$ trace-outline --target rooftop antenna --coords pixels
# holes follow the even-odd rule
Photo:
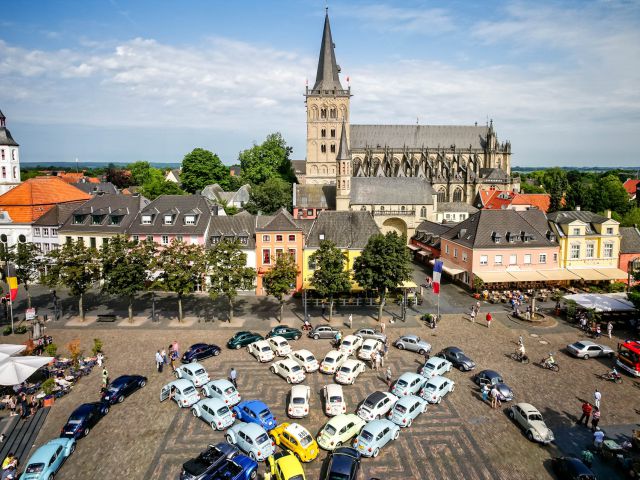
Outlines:
[[[79,170],[78,157],[75,158],[76,166],[76,173],[79,173]]]
[[[419,117],[416,117],[416,125],[420,124],[419,123]]]
[[[328,0],[325,0],[325,12],[328,16]]]

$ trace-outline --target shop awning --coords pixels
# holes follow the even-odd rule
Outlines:
[[[595,268],[598,272],[604,275],[610,280],[627,280],[628,276],[627,272],[617,268]]]
[[[552,269],[550,270],[540,270],[540,273],[548,280],[554,281],[567,280],[577,280],[581,278],[574,273],[566,269]]]
[[[499,272],[489,272],[475,273],[484,283],[504,283],[515,282],[519,280],[510,274],[511,273],[504,271]]]
[[[563,299],[575,301],[580,306],[587,309],[593,309],[598,312],[630,312],[635,310],[634,304],[626,298],[626,293],[613,293],[609,294],[577,294],[565,295]]]
[[[429,252],[422,250],[418,252],[418,255],[422,256],[426,256],[430,255],[430,252]]]
[[[458,267],[446,260],[441,259],[439,259],[443,261],[443,271],[448,274],[452,276],[458,275],[464,272],[465,272],[465,270]],[[433,266],[435,262],[435,259],[434,259],[429,262]]]
[[[420,250],[420,248],[416,246],[412,245],[408,245],[408,248],[411,250],[416,251]]]
[[[584,280],[591,281],[595,281],[608,280],[608,278],[597,270],[593,268],[584,268],[582,269],[571,269],[570,271],[576,274]]]
[[[518,281],[530,282],[533,281],[544,281],[548,280],[538,271],[534,270],[525,270],[521,271],[509,271],[508,273]]]
[[[409,289],[412,288],[417,288],[417,284],[415,282],[411,281],[405,281],[398,287],[401,288]]]

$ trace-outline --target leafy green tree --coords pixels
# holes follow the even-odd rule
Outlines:
[[[203,246],[193,244],[189,245],[174,239],[168,246],[162,249],[155,257],[154,270],[157,275],[154,286],[168,292],[176,292],[178,299],[178,320],[182,323],[183,317],[182,301],[185,295],[192,293],[204,278],[206,264]]]
[[[229,322],[233,321],[233,314],[234,302],[239,290],[248,290],[252,288],[256,274],[255,269],[246,266],[247,255],[242,250],[238,241],[222,241],[209,250],[208,255],[208,273],[210,281],[209,292],[212,299],[217,299],[220,295],[224,295],[227,299],[229,307]]]
[[[78,241],[65,243],[61,248],[50,253],[49,257],[52,262],[44,282],[51,286],[61,285],[69,289],[70,293],[74,296],[78,297],[78,304],[79,314],[82,320],[85,318],[83,305],[84,295],[89,289],[100,277],[100,263],[98,259],[98,252],[92,248],[87,248],[82,240],[76,240]]]
[[[332,322],[334,299],[334,295],[350,290],[351,284],[349,271],[344,268],[347,261],[346,253],[342,252],[334,243],[328,240],[320,241],[320,248],[313,253],[309,258],[311,262],[315,264],[315,269],[310,282],[317,293],[324,297],[329,297],[329,321]]]
[[[522,182],[520,186],[520,190],[522,193],[529,194],[534,194],[545,193],[544,187],[536,185],[532,185],[525,182]]]
[[[261,185],[257,185],[251,188],[249,201],[244,208],[254,215],[260,212],[264,214],[271,214],[283,207],[290,211],[292,207],[292,185],[277,177],[274,177],[267,180]]]
[[[607,175],[602,178],[596,183],[592,184],[593,193],[592,194],[593,202],[592,210],[596,212],[601,212],[608,209],[616,212],[622,215],[626,213],[629,208],[629,199],[628,194],[624,188],[622,183],[616,175]]]
[[[296,180],[289,157],[292,151],[291,147],[287,146],[285,141],[280,133],[274,133],[267,136],[266,140],[260,145],[254,143],[252,147],[239,153],[239,160],[243,179],[254,185],[259,185],[271,178],[278,177],[287,182],[291,183]]]
[[[185,156],[182,162],[182,168],[180,176],[182,188],[189,193],[194,193],[213,183],[217,183],[225,190],[229,188],[231,178],[228,167],[223,164],[218,156],[207,150],[200,148],[196,148]]]
[[[124,297],[128,299],[128,313],[129,321],[133,323],[133,300],[137,294],[145,289],[146,284],[150,279],[150,267],[154,254],[155,248],[153,242],[148,241],[142,243],[134,242],[120,236],[116,236],[103,246],[100,255],[102,266],[103,292],[113,296]]]
[[[185,193],[177,184],[166,180],[163,178],[153,178],[145,184],[144,183],[140,189],[140,193],[145,197],[152,200],[162,195],[184,195]]]
[[[568,189],[568,185],[567,175],[565,171],[557,167],[545,170],[542,179],[542,183],[547,193],[550,193],[550,206],[549,211],[554,211],[561,210],[563,206],[563,199]]]
[[[386,301],[386,296],[389,289],[396,288],[410,278],[411,271],[409,250],[406,245],[406,237],[398,236],[396,232],[389,232],[385,235],[379,234],[370,237],[362,253],[354,262],[354,278],[362,288],[369,290],[376,290],[380,297],[378,316],[378,321],[381,321],[383,308]]]
[[[629,227],[636,225],[640,225],[640,208],[634,207],[629,210],[624,216],[621,222],[622,226]]]
[[[30,284],[38,278],[44,265],[44,261],[38,248],[34,243],[18,243],[10,254],[12,263],[14,263],[17,281],[24,286],[27,297],[28,308],[31,308],[31,297],[29,288]]]
[[[146,183],[152,179],[152,174],[153,170],[157,170],[161,177],[163,173],[158,169],[152,167],[149,162],[145,161],[138,161],[128,165],[127,168],[131,173],[131,181],[133,185],[141,186]]]
[[[263,275],[263,285],[267,295],[273,296],[279,303],[279,321],[282,322],[284,306],[284,295],[289,293],[295,288],[296,280],[299,271],[292,255],[283,253],[277,257],[275,265],[267,272]]]

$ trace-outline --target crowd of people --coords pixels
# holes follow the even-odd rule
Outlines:
[[[177,367],[176,364],[180,357],[179,346],[178,342],[175,339],[168,347],[167,349],[158,349],[155,355],[155,360],[157,371],[161,373],[163,370],[165,365],[170,365],[172,370],[175,371]]]

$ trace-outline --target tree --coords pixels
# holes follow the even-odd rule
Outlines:
[[[238,241],[222,241],[209,250],[208,255],[208,272],[210,281],[209,292],[211,298],[215,300],[220,295],[224,295],[227,299],[229,307],[229,322],[233,321],[233,314],[234,302],[239,290],[248,290],[252,288],[256,274],[255,269],[246,266],[247,255],[242,250]]]
[[[192,193],[203,190],[206,186],[217,182],[224,189],[228,189],[230,182],[230,173],[228,167],[223,164],[218,156],[207,150],[200,148],[196,148],[185,156],[182,162],[182,168],[180,176],[182,187],[185,191]]]
[[[205,256],[203,247],[199,245],[188,245],[174,239],[169,245],[161,250],[155,259],[154,267],[157,277],[153,285],[165,291],[177,293],[178,299],[178,318],[181,323],[183,318],[182,300],[184,296],[193,292],[202,282],[205,272]]]
[[[264,184],[252,187],[250,191],[250,198],[245,208],[248,211],[253,214],[260,212],[264,214],[271,214],[283,207],[290,211],[292,207],[292,185],[277,177],[269,178]]]
[[[541,186],[529,184],[525,182],[522,182],[520,186],[520,191],[525,194],[536,194],[545,193],[545,189]]]
[[[127,168],[131,173],[131,180],[133,185],[141,186],[146,183],[152,179],[152,171],[157,170],[162,177],[162,174],[159,170],[152,167],[149,162],[145,161],[138,161],[128,165]]]
[[[335,294],[350,290],[351,286],[350,274],[345,268],[346,254],[336,247],[335,243],[328,240],[320,241],[320,248],[311,255],[309,260],[316,265],[313,275],[311,279],[311,284],[318,294],[329,299],[329,321],[332,321],[334,298]]]
[[[128,187],[132,185],[131,180],[131,173],[124,169],[118,168],[112,163],[110,163],[107,168],[105,175],[106,181],[114,184],[117,188],[122,189]]]
[[[592,184],[594,205],[592,207],[593,211],[598,212],[602,212],[606,210],[611,210],[623,215],[629,210],[629,199],[628,194],[619,178],[615,175],[606,175],[597,182]]]
[[[154,256],[154,244],[150,241],[139,243],[130,241],[123,237],[117,235],[102,247],[100,258],[102,265],[103,292],[111,295],[128,298],[128,313],[129,321],[133,323],[133,301],[137,293],[145,289],[146,284],[150,279],[150,271],[149,267]]]
[[[50,253],[51,266],[47,275],[45,281],[49,286],[62,285],[69,289],[72,295],[78,297],[78,305],[80,318],[84,321],[84,309],[83,305],[84,293],[100,278],[100,266],[97,253],[95,249],[85,247],[84,242],[79,240],[66,243],[59,249]]]
[[[632,208],[624,215],[621,226],[630,227],[636,225],[640,225],[640,208],[635,207]]]
[[[411,271],[409,250],[406,246],[406,237],[398,236],[396,232],[389,232],[385,235],[379,234],[370,237],[362,253],[354,262],[354,278],[362,288],[369,290],[376,290],[380,297],[378,316],[378,321],[382,320],[382,313],[388,289],[398,287],[402,282],[409,280]]]
[[[14,251],[10,253],[11,259],[15,266],[15,270],[18,283],[20,283],[24,286],[27,297],[28,308],[31,308],[31,297],[29,289],[30,284],[38,278],[44,263],[39,250],[35,244],[31,243],[18,243],[15,247]]]
[[[289,293],[295,286],[298,273],[298,268],[292,255],[283,253],[278,256],[275,264],[263,277],[263,285],[267,295],[273,296],[278,301],[280,306],[279,313],[279,321],[282,322],[284,306],[284,295]]]
[[[242,177],[253,185],[259,185],[271,178],[278,177],[287,182],[292,183],[295,179],[295,177],[289,157],[292,151],[291,147],[287,146],[285,141],[280,133],[274,133],[267,136],[266,140],[260,145],[254,143],[252,147],[239,153],[239,160],[242,173]]]
[[[145,184],[144,183],[140,189],[140,193],[145,197],[152,200],[162,195],[184,195],[185,193],[177,184],[166,180],[163,178],[153,178]]]
[[[550,194],[550,206],[549,211],[554,211],[561,210],[563,206],[563,200],[568,188],[568,184],[567,175],[565,171],[557,167],[544,170],[542,181],[546,192]]]

